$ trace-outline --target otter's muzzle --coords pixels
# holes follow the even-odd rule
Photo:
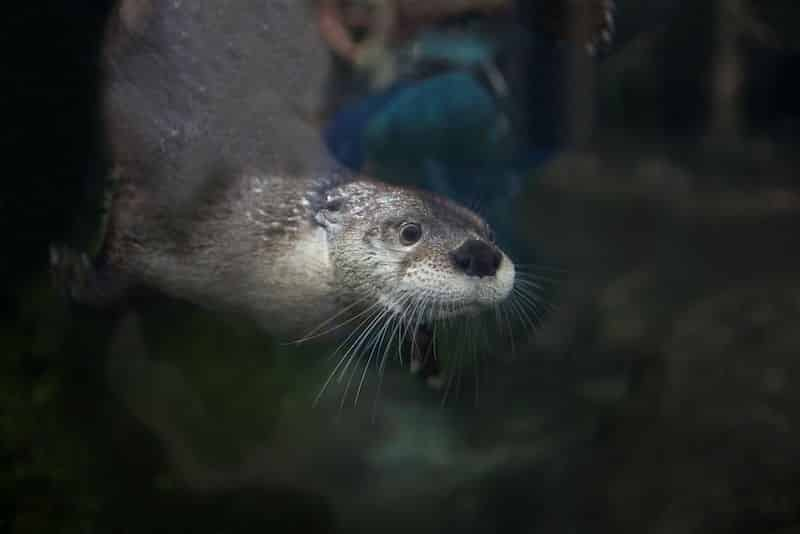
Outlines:
[[[470,239],[465,242],[457,249],[451,252],[450,256],[456,269],[469,276],[481,277],[494,276],[502,263],[503,255],[494,247],[486,242],[475,239]]]

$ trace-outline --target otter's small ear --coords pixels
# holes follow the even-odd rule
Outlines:
[[[341,226],[344,201],[341,197],[329,197],[317,212],[315,215],[315,221],[323,227],[329,229],[335,229]]]

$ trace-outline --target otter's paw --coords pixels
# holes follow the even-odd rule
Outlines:
[[[440,365],[438,360],[434,355],[429,353],[422,357],[419,353],[415,352],[411,357],[410,366],[410,373],[419,376],[426,384],[430,388],[434,390],[438,390],[442,388],[444,384]]]
[[[85,302],[92,293],[95,276],[94,269],[88,256],[72,249],[67,246],[52,244],[49,251],[51,279],[54,289],[65,297],[76,301]]]
[[[434,348],[433,329],[425,324],[418,327],[410,352],[410,364],[409,366],[411,374],[417,375],[432,389],[436,390],[441,389],[444,383],[441,372],[440,363],[435,354]]]

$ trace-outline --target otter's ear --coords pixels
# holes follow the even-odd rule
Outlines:
[[[343,219],[344,199],[340,197],[329,197],[316,213],[315,216],[315,221],[323,227],[329,230],[335,230],[341,227],[341,224]]]

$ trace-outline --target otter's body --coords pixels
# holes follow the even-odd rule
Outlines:
[[[118,179],[103,258],[110,274],[131,286],[143,286],[214,309],[246,313],[271,333],[303,333],[345,310],[379,310],[419,324],[489,308],[506,298],[514,285],[513,263],[494,245],[486,223],[466,209],[431,194],[343,173],[328,157],[318,131],[303,118],[302,108],[309,102],[319,102],[328,63],[311,17],[293,0],[228,5],[211,2],[158,2],[125,0],[119,4],[107,37],[106,123],[113,165]]]
[[[282,333],[297,331],[321,322],[333,313],[338,301],[326,234],[313,220],[313,204],[330,184],[322,179],[242,174],[230,176],[225,190],[212,199],[213,203],[199,206],[192,213],[176,215],[153,194],[136,190],[136,184],[128,184],[121,188],[113,207],[112,231],[109,236],[106,253],[110,268],[129,285],[155,288],[174,297],[189,300],[208,307],[246,313],[271,331]]]
[[[315,130],[303,117],[311,114],[326,76],[327,54],[305,9],[295,0],[250,1],[229,5],[207,0],[188,2],[164,2],[149,0],[120,0],[109,24],[104,51],[106,82],[103,90],[106,128],[113,169],[118,178],[104,254],[112,278],[122,279],[126,286],[143,286],[210,307],[246,312],[276,331],[295,330],[297,316],[310,323],[332,309],[330,276],[319,228],[311,227],[309,198],[327,186],[332,166]],[[304,254],[298,263],[292,254]]]
[[[424,304],[425,314],[413,319],[421,323],[489,308],[507,298],[514,284],[514,267],[510,260],[492,244],[487,225],[470,211],[433,194],[346,175],[301,178],[243,173],[231,177],[223,192],[211,196],[212,203],[198,205],[189,213],[176,213],[149,193],[138,190],[133,182],[122,186],[114,202],[112,223],[105,253],[109,268],[129,285],[144,286],[208,307],[247,314],[268,331],[277,334],[303,334],[350,308],[354,314],[373,306],[401,315]],[[404,235],[410,224],[420,229],[418,239],[406,241]]]

